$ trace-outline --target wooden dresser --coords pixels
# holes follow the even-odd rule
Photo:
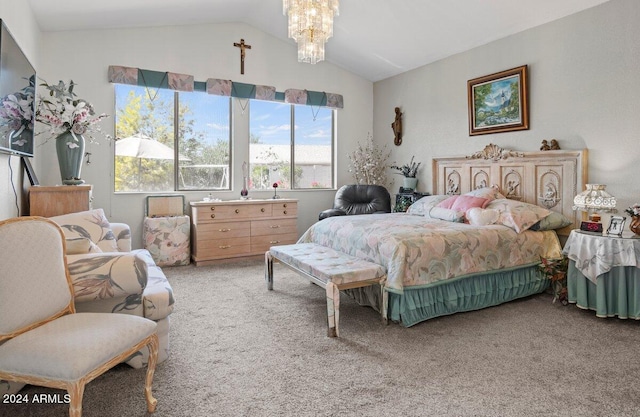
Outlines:
[[[263,255],[272,245],[279,245],[295,243],[298,238],[297,227],[297,199],[269,199],[264,200],[200,201],[190,203],[192,227],[191,231],[192,247],[192,260],[197,265],[216,260],[223,259],[259,255]]]
[[[35,216],[51,217],[76,212],[91,210],[91,197],[92,185],[63,185],[61,186],[33,186],[29,188],[29,211],[30,215]]]

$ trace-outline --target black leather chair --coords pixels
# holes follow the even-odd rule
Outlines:
[[[391,200],[390,195],[385,187],[378,185],[367,185],[353,184],[343,186],[337,191],[334,199],[333,208],[322,211],[319,215],[319,220],[334,216],[381,213],[391,213]]]

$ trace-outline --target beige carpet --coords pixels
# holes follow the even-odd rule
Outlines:
[[[171,318],[171,357],[158,367],[153,388],[158,401],[156,416],[594,416],[640,416],[640,359],[640,322],[595,318],[594,313],[551,303],[551,295],[543,294],[487,309],[434,319],[406,329],[397,324],[383,325],[376,312],[342,297],[340,339],[326,338],[324,291],[279,265],[275,264],[275,292],[266,291],[261,261],[240,261],[217,266],[165,268],[176,295],[176,309]],[[84,397],[84,416],[145,416],[143,391],[144,372],[121,365],[88,385]],[[0,405],[0,416],[67,416],[67,405]],[[29,386],[21,393],[29,395],[60,392]]]

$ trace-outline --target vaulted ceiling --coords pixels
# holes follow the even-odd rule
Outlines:
[[[326,44],[326,57],[327,61],[375,82],[522,31],[609,1],[605,0],[341,0],[340,15],[335,19],[334,36]],[[288,19],[282,13],[282,0],[113,0],[103,1],[71,0],[28,0],[42,31],[57,31],[114,28],[237,22],[248,24],[293,45],[294,41],[287,38],[286,24]]]

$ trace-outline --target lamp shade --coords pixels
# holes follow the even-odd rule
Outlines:
[[[616,212],[616,199],[607,192],[605,191],[606,185],[600,184],[586,184],[586,190],[575,196],[573,204],[573,210],[589,212]]]

